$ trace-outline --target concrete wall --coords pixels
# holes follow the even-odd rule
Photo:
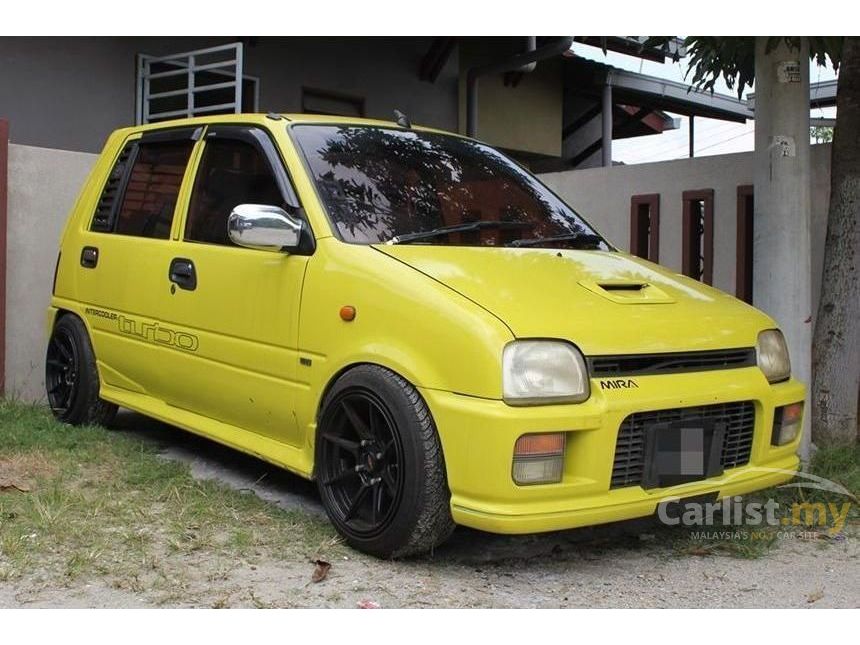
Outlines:
[[[14,143],[96,153],[112,130],[134,123],[135,111],[136,54],[162,55],[231,42],[235,38],[59,38],[1,37],[0,42],[0,116],[9,120],[11,128],[10,139]],[[260,77],[260,112],[301,112],[301,86],[365,97],[367,116],[390,119],[395,107],[408,114],[414,123],[456,131],[458,123],[458,58],[456,50],[434,84],[418,80],[421,59],[428,49],[432,39],[416,37],[404,38],[263,38],[244,46],[245,74]]]
[[[731,293],[735,293],[737,186],[753,184],[753,152],[636,165],[593,168],[540,175],[542,180],[592,223],[617,246],[626,250],[630,249],[630,203],[632,195],[660,193],[660,263],[677,271],[681,271],[682,194],[685,190],[714,189],[714,286]],[[829,194],[830,145],[812,146],[812,278],[813,312],[817,307],[821,276]]]
[[[9,148],[8,193],[6,328],[6,397],[40,401],[44,396],[45,312],[50,300],[53,276],[61,233],[67,217],[88,174],[98,155],[11,144]]]

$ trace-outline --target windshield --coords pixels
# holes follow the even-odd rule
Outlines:
[[[343,241],[366,244],[381,242],[469,246],[524,246],[533,247],[607,249],[611,248],[582,218],[525,170],[496,150],[472,140],[434,133],[365,126],[297,125],[291,129],[306,160],[331,223]]]

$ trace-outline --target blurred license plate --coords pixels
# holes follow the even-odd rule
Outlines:
[[[643,488],[661,488],[722,475],[721,456],[726,425],[708,420],[697,419],[688,421],[684,420],[650,426],[645,430],[645,471],[643,479]]]

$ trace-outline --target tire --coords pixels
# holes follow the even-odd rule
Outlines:
[[[99,398],[100,382],[93,350],[86,328],[78,317],[67,313],[56,322],[48,343],[45,378],[47,398],[53,414],[59,421],[73,425],[99,424],[106,425],[112,421],[117,411],[117,406]]]
[[[447,539],[455,527],[450,512],[450,497],[440,441],[429,409],[417,390],[400,376],[380,366],[362,365],[351,370],[336,381],[324,399],[317,432],[316,481],[327,514],[336,529],[353,548],[381,558],[403,557],[429,551]]]

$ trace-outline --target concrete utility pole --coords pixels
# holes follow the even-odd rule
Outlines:
[[[809,58],[808,43],[805,38],[799,51],[790,50],[783,41],[773,52],[765,53],[767,37],[756,37],[755,61],[754,246],[753,281],[754,304],[773,317],[784,332],[790,351],[793,375],[811,387],[811,359],[812,321],[810,239],[811,217],[811,181],[809,119]],[[804,461],[810,454],[810,401],[807,395],[801,452]]]

